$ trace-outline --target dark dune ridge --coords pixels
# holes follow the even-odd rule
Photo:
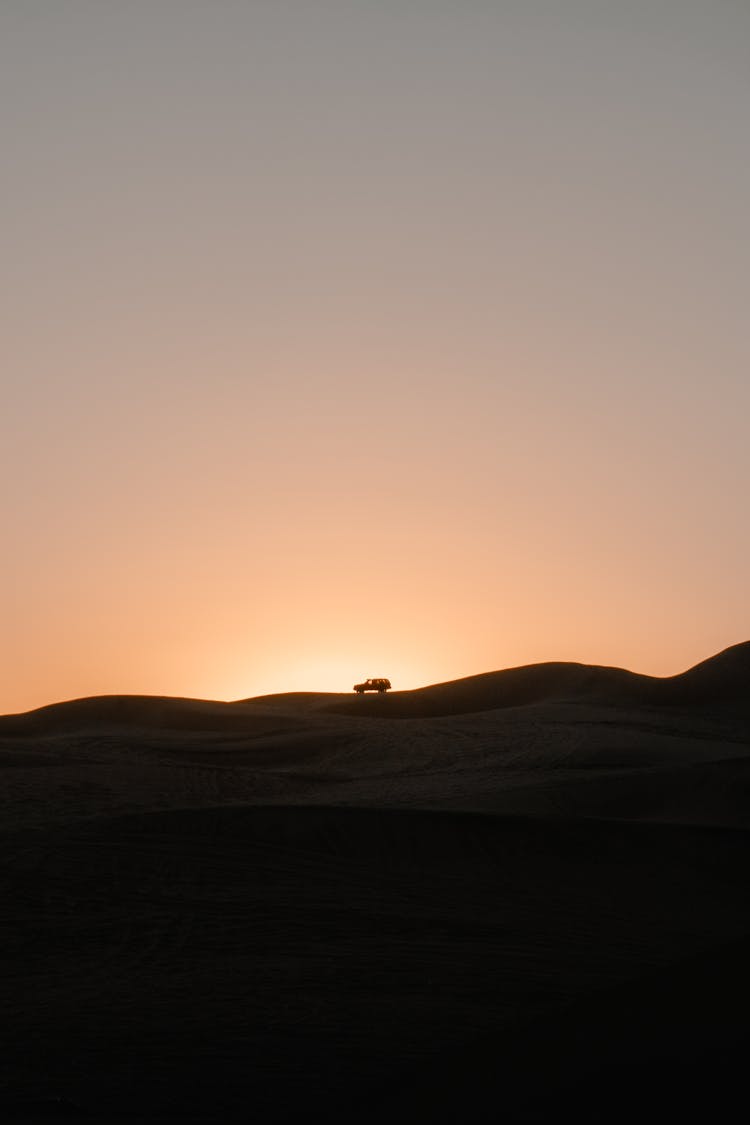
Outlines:
[[[750,834],[750,644],[743,643],[667,680],[575,664],[535,665],[384,696],[287,694],[231,703],[121,696],[72,701],[0,719],[0,952],[0,1120],[21,1123],[70,1118],[119,1122],[357,1120],[485,1122],[724,1120],[744,1091],[744,1028],[750,995]]]
[[[349,714],[366,709],[368,713],[399,717],[447,715],[556,701],[594,702],[605,704],[668,706],[704,706],[719,703],[749,704],[750,700],[750,641],[729,648],[681,674],[665,678],[645,676],[621,669],[572,663],[546,663],[493,672],[385,697],[372,696],[329,704],[329,710]]]
[[[256,697],[229,704],[214,701],[148,696],[101,696],[54,704],[20,715],[0,716],[0,736],[22,734],[33,731],[69,731],[92,725],[199,731],[241,731],[262,726],[258,714],[241,709],[243,704],[282,706],[291,710],[322,710],[341,715],[370,715],[389,718],[436,717],[562,701],[651,706],[709,706],[715,704],[750,705],[750,641],[732,646],[681,674],[670,677],[650,677],[618,668],[559,662],[537,664],[487,673],[417,689],[357,697],[351,694],[293,693]]]

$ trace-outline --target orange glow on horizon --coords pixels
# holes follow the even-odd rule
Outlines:
[[[421,654],[413,645],[408,655],[389,655],[388,647],[353,646],[344,653],[331,650],[329,654],[303,651],[293,656],[272,646],[262,658],[253,662],[248,656],[218,652],[209,665],[203,652],[181,653],[172,666],[156,666],[144,659],[137,675],[120,659],[92,675],[83,662],[77,669],[68,663],[63,674],[59,668],[48,667],[49,685],[38,682],[33,691],[17,694],[14,701],[0,713],[29,710],[55,702],[92,695],[143,694],[211,699],[231,701],[273,694],[304,692],[350,693],[355,682],[380,674],[389,677],[395,690],[408,690],[501,669],[548,661],[568,660],[582,663],[612,665],[652,675],[674,675],[743,638],[731,637],[688,651],[676,659],[647,660],[645,644],[640,652],[634,646],[630,660],[611,649],[576,650],[571,646],[538,645],[536,649],[522,643],[472,661],[470,644],[452,658],[447,645],[424,648]]]

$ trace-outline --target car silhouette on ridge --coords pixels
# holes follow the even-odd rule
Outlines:
[[[384,693],[391,688],[391,684],[389,680],[385,678],[372,678],[360,683],[354,685],[353,689],[356,693],[361,694],[368,691],[376,691],[380,693]]]

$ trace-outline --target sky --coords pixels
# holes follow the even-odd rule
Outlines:
[[[2,521],[0,565],[0,712],[20,711],[67,698],[118,692],[234,699],[284,690],[349,690],[358,679],[387,675],[399,689],[541,660],[574,660],[671,675],[750,635],[748,480],[750,229],[750,5],[740,0],[5,0],[0,7]]]

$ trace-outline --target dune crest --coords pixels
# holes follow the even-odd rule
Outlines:
[[[686,671],[670,677],[654,677],[619,668],[568,662],[548,662],[500,670],[381,696],[355,696],[350,693],[292,692],[244,699],[232,703],[176,697],[111,695],[90,697],[48,705],[22,714],[0,716],[0,735],[66,731],[91,727],[245,731],[262,726],[261,707],[269,707],[268,725],[279,723],[279,706],[289,713],[319,711],[341,715],[365,715],[395,718],[429,718],[516,707],[548,702],[586,702],[603,705],[702,706],[715,704],[750,705],[750,640],[727,648]]]
[[[750,642],[744,642],[724,650],[683,673],[662,679],[612,667],[558,662],[527,665],[488,673],[382,697],[367,697],[328,704],[325,709],[338,714],[363,713],[394,717],[434,717],[551,702],[585,702],[602,705],[699,706],[710,704],[750,704]]]

